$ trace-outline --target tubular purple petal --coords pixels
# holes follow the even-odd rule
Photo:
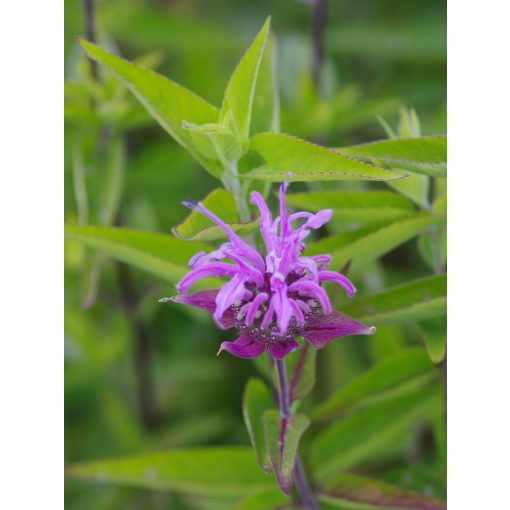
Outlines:
[[[356,293],[356,289],[352,283],[348,278],[341,274],[336,272],[330,271],[320,271],[318,274],[318,280],[320,284],[324,281],[330,281],[336,283],[341,286],[345,289],[349,297],[353,297]]]
[[[323,309],[324,314],[330,314],[332,310],[331,304],[327,295],[324,289],[312,281],[299,281],[294,283],[289,286],[289,291],[293,291],[297,292],[302,296],[306,296],[317,299],[320,303]]]
[[[261,304],[267,301],[268,297],[269,297],[267,293],[264,292],[257,295],[254,299],[249,305],[246,317],[246,324],[250,327],[253,323],[259,310]]]
[[[221,277],[228,276],[232,277],[238,273],[239,269],[234,265],[221,262],[211,262],[202,265],[188,273],[177,285],[177,290],[181,293],[185,292],[196,282],[207,277]]]

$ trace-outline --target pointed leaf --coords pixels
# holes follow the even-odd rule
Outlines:
[[[218,122],[219,110],[199,96],[157,73],[116,56],[81,38],[79,42],[89,57],[102,64],[117,75],[148,111],[169,134],[180,144],[190,152],[200,164],[216,177],[220,177],[223,169],[217,161],[203,157],[196,148],[191,136],[182,126],[183,120],[198,125]]]
[[[431,360],[435,363],[440,363],[444,359],[446,352],[447,321],[446,316],[424,320],[419,322],[418,325],[423,337],[427,351]]]
[[[447,165],[447,139],[444,135],[418,138],[404,138],[393,140],[386,140],[337,149],[341,154],[349,155],[363,161],[386,167],[397,172],[401,171],[410,172],[436,177],[446,177]]]
[[[169,490],[196,495],[234,497],[244,497],[262,490],[272,488],[274,482],[261,471],[257,465],[250,449],[233,447],[218,447],[214,448],[195,448],[149,453],[133,456],[96,461],[73,465],[68,468],[67,474],[72,477],[97,482],[155,490]]]
[[[403,197],[390,192],[380,191],[319,191],[288,194],[287,199],[288,204],[300,209],[314,212],[329,208],[333,209],[333,221],[343,222],[348,221],[355,221],[368,224],[398,218],[409,215],[415,212],[413,205]],[[390,182],[406,182],[408,178],[401,181],[387,181]]]
[[[263,55],[259,70],[253,101],[252,115],[250,129],[250,137],[261,132],[280,132],[280,110],[276,72],[276,60],[277,50],[275,37],[269,34],[266,48]]]
[[[270,27],[270,18],[268,17],[262,28],[250,47],[240,61],[231,77],[226,90],[220,114],[220,122],[230,127],[234,133],[238,135],[243,145],[247,142],[250,129],[250,124],[255,93],[259,71],[266,46]]]
[[[347,261],[352,260],[351,271],[354,271],[387,253],[409,240],[432,225],[439,224],[445,221],[444,216],[437,216],[427,212],[423,212],[391,222],[387,222],[381,225],[368,227],[344,234],[329,237],[317,242],[308,244],[306,255],[310,255],[322,253],[330,253],[333,258],[333,267],[338,268],[342,267]]]
[[[436,385],[419,388],[392,399],[385,400],[366,407],[357,412],[330,426],[316,436],[311,445],[311,461],[319,480],[323,480],[336,472],[346,470],[375,457],[381,452],[390,447],[397,448],[401,444],[402,436],[409,433],[409,429],[420,419],[432,419],[441,414],[443,407],[441,385]]]
[[[284,494],[289,495],[292,488],[295,462],[299,444],[302,435],[309,425],[310,421],[308,417],[302,414],[295,415],[288,419],[282,418],[277,410],[269,410],[264,415],[264,427],[271,460],[279,486]]]
[[[425,351],[421,348],[411,348],[386,358],[366,371],[362,375],[339,390],[312,411],[311,417],[315,420],[332,419],[344,415],[358,403],[363,400],[397,388],[406,383],[417,379],[434,372],[433,367]]]
[[[426,176],[426,175],[412,174],[405,179],[393,181],[386,181],[386,184],[397,192],[410,199],[422,208],[427,208],[429,204],[428,198],[430,189],[430,177]]]
[[[364,299],[347,306],[342,309],[346,314],[354,316],[358,320],[372,324],[385,324],[395,322],[420,320],[444,316],[446,312],[446,298],[447,282],[446,275],[438,275],[409,282]]]
[[[193,242],[187,242],[162,234],[150,232],[133,230],[125,228],[90,226],[81,227],[77,226],[65,226],[65,237],[106,254],[120,261],[124,262],[170,282],[175,283],[183,277],[189,270],[187,264],[190,258],[199,251],[209,249],[206,245]]]
[[[386,483],[348,474],[342,474],[334,477],[325,485],[320,495],[320,500],[342,510],[348,508],[360,508],[364,510],[447,510],[444,502],[433,499],[419,493],[393,486]]]
[[[240,223],[234,199],[231,193],[222,188],[216,188],[201,202],[212,212],[218,215],[235,231],[240,235],[244,235],[252,232],[258,228],[258,219],[248,223]],[[210,241],[227,238],[225,232],[208,218],[198,211],[191,211],[181,223],[172,229],[173,234],[180,239],[202,241]]]
[[[364,163],[358,160],[335,151],[287,134],[279,133],[262,133],[254,136],[250,142],[250,148],[258,153],[264,160],[264,164],[244,176],[250,178],[278,182],[285,180],[290,182],[309,181],[352,180],[383,180],[404,178],[404,175],[395,173],[373,165]]]
[[[274,407],[275,401],[273,396],[264,382],[260,379],[250,379],[245,388],[243,399],[243,415],[245,424],[248,430],[249,436],[259,464],[264,471],[269,473],[273,470],[265,437],[263,418],[265,412]]]

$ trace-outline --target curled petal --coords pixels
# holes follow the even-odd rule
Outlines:
[[[242,336],[232,342],[226,341],[221,343],[220,350],[218,351],[218,355],[224,350],[237,357],[247,359],[251,359],[259,356],[266,350],[266,346],[263,342],[257,341],[248,336]]]
[[[170,299],[174,302],[191,306],[207,311],[212,314],[214,314],[216,307],[216,298],[218,293],[218,289],[212,289],[201,291],[187,295],[179,295]],[[234,327],[235,323],[235,319],[230,308],[223,315],[221,319],[222,329],[226,329]]]
[[[284,282],[277,278],[273,278],[271,282],[271,289],[273,292],[271,299],[271,304],[276,314],[279,330],[282,335],[286,333],[292,314],[292,310],[287,293],[287,286]]]
[[[272,355],[277,359],[281,360],[291,352],[299,348],[299,344],[293,339],[287,339],[289,340],[273,342],[269,342],[268,348]]]
[[[320,269],[327,269],[333,258],[329,255],[324,254],[322,255],[316,255],[309,257],[311,258],[315,261],[319,268]]]
[[[305,320],[305,318],[303,312],[298,303],[302,303],[302,301],[300,300],[296,301],[293,299],[288,298],[292,309],[293,314],[296,318],[296,322],[300,325],[304,324]],[[310,309],[309,306],[308,309]]]
[[[311,344],[318,348],[322,348],[332,340],[345,336],[358,335],[369,335],[375,333],[375,327],[369,327],[337,311],[333,311],[330,315],[321,315],[309,322],[306,329],[302,334]]]
[[[207,277],[216,277],[233,276],[239,272],[239,268],[231,264],[220,262],[211,262],[202,265],[191,271],[177,284],[177,290],[181,293],[187,292],[187,291],[195,282]]]
[[[216,296],[216,308],[214,314],[214,319],[218,326],[222,329],[222,324],[221,320],[226,310],[237,301],[241,301],[244,297],[246,293],[246,290],[244,286],[246,279],[243,275],[237,274],[228,282],[223,285]]]
[[[317,284],[312,281],[306,280],[301,280],[291,284],[289,287],[289,291],[294,291],[298,292],[301,296],[305,296],[316,299],[320,302],[324,312],[326,315],[331,313],[332,309],[331,304],[327,295],[324,289]]]
[[[331,281],[343,287],[346,291],[349,297],[353,297],[356,293],[356,289],[352,283],[348,278],[341,274],[336,272],[330,271],[320,271],[318,274],[318,279],[319,283],[326,281]]]

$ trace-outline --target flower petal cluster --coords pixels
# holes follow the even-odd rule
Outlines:
[[[188,262],[191,270],[177,285],[178,295],[172,301],[197,307],[209,311],[220,329],[236,328],[241,336],[233,342],[223,342],[220,349],[242,358],[254,358],[268,350],[275,358],[280,359],[299,347],[296,337],[303,337],[315,347],[322,348],[333,339],[350,335],[365,335],[375,332],[375,328],[366,326],[334,310],[323,285],[327,281],[340,285],[351,298],[357,291],[348,278],[337,272],[327,269],[332,260],[329,255],[304,256],[304,241],[311,231],[320,228],[332,218],[332,211],[328,209],[315,213],[305,212],[287,213],[285,196],[288,184],[283,183],[279,189],[280,214],[274,219],[263,197],[257,192],[252,192],[250,202],[260,210],[260,231],[266,248],[262,253],[242,239],[224,222],[200,203],[185,205],[201,212],[224,230],[229,240],[211,253],[199,252]],[[186,294],[194,283],[208,277],[225,277],[229,280],[219,289],[209,290]]]

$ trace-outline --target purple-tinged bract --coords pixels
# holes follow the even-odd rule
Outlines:
[[[280,215],[273,219],[266,202],[258,192],[252,192],[250,202],[260,210],[260,231],[265,244],[265,256],[243,240],[224,222],[200,203],[190,205],[209,218],[224,230],[230,240],[211,253],[199,252],[188,262],[192,270],[176,285],[180,294],[173,301],[204,309],[212,313],[215,321],[221,329],[236,328],[241,335],[233,342],[222,342],[220,349],[242,358],[255,358],[268,349],[275,358],[280,359],[299,347],[295,337],[305,337],[314,347],[321,348],[333,339],[350,335],[365,335],[375,332],[375,328],[366,326],[332,309],[329,298],[322,284],[328,280],[343,287],[350,298],[357,291],[348,278],[337,272],[327,270],[332,258],[328,255],[303,256],[304,242],[311,230],[319,229],[331,219],[332,211],[328,209],[316,213],[302,212],[287,215],[285,198],[287,183],[280,186]],[[185,294],[194,283],[206,277],[226,277],[230,279],[220,289],[201,291],[191,294]]]

